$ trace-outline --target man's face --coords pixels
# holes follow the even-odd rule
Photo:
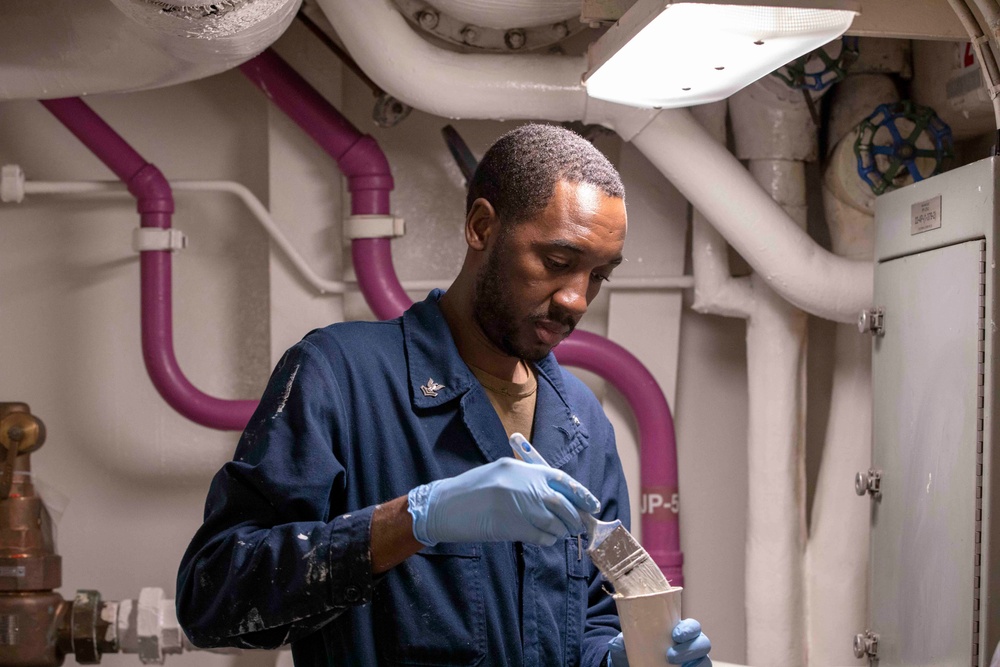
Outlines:
[[[476,322],[492,343],[506,354],[532,361],[540,360],[572,331],[616,266],[621,263],[626,229],[626,215],[623,199],[606,196],[599,188],[588,184],[559,181],[546,208],[533,218],[510,226],[495,237],[487,248],[488,255],[477,276],[474,309]]]

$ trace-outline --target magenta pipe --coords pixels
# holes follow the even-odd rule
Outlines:
[[[158,251],[142,251],[140,261],[141,285],[141,328],[143,356],[150,379],[164,400],[182,415],[204,426],[225,430],[243,430],[257,405],[255,401],[218,399],[202,392],[190,383],[178,365],[174,352],[172,330],[171,252]],[[136,199],[141,227],[169,229],[174,208],[171,189],[166,179],[154,165],[148,163],[119,135],[79,98],[65,98],[40,102],[121,180]]]
[[[375,140],[359,131],[339,112],[278,55],[270,49],[240,66],[240,71],[326,152],[336,163],[347,179],[351,197],[352,215],[391,215],[389,195],[394,186],[388,161]],[[352,243],[352,258],[359,286],[366,301],[379,319],[392,319],[402,314],[413,303],[402,287],[392,266],[391,239],[387,238],[355,239]]]
[[[352,242],[352,258],[359,287],[366,301],[379,319],[392,319],[399,316],[412,305],[412,301],[403,289],[392,265],[390,246],[390,239],[386,238],[376,239],[357,239]],[[392,270],[384,270],[387,265]]]
[[[683,586],[683,555],[680,549],[679,519],[677,499],[679,484],[674,423],[668,403],[656,380],[646,367],[626,349],[610,340],[589,332],[576,330],[554,350],[559,363],[593,372],[607,381],[621,393],[633,411],[639,432],[641,468],[640,479],[642,543],[673,586]]]
[[[240,71],[326,152],[335,160],[348,181],[348,188],[351,193],[352,215],[372,214],[389,215],[389,194],[394,186],[388,161],[375,140],[367,135],[363,135],[276,53],[269,49],[240,66]]]

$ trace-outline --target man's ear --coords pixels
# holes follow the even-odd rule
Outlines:
[[[490,239],[499,232],[500,222],[491,203],[484,198],[478,198],[473,203],[467,216],[465,226],[465,238],[470,249],[480,251],[486,250]]]

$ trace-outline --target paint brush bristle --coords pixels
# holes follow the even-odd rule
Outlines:
[[[591,543],[587,550],[593,562],[613,586],[617,594],[627,597],[650,594],[669,590],[670,586],[659,567],[641,545],[620,523],[599,541],[591,534]]]

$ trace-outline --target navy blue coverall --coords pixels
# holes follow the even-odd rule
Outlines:
[[[458,353],[438,305],[439,290],[393,321],[340,323],[311,332],[280,359],[258,407],[241,438],[234,458],[215,475],[207,499],[204,521],[182,559],[177,582],[177,617],[196,646],[276,647],[291,641],[296,666],[457,665],[600,666],[606,658],[608,641],[620,631],[615,608],[586,552],[586,537],[568,536],[550,548],[518,543],[443,543],[424,549],[381,576],[372,576],[369,552],[371,520],[375,505],[403,495],[420,484],[451,476],[511,454],[503,426],[484,391]],[[629,521],[628,497],[611,426],[593,394],[578,379],[561,369],[551,354],[536,364],[539,382],[532,442],[552,466],[560,468],[588,487],[602,501],[601,519]]]

